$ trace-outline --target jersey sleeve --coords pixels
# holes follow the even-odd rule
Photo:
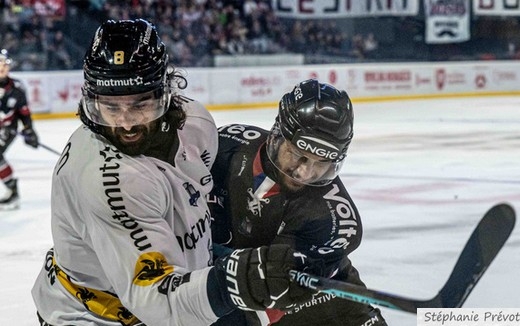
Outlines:
[[[26,94],[26,90],[23,84],[19,80],[14,80],[14,85],[16,92],[16,102],[15,109],[18,116],[22,123],[24,128],[32,128],[32,119]]]
[[[293,241],[297,249],[311,257],[315,265],[308,271],[312,273],[364,286],[358,272],[350,260],[349,256],[360,244],[362,236],[362,224],[357,208],[342,184],[335,181],[329,186],[322,188],[323,192],[313,192],[314,199],[307,198],[307,202],[313,202],[313,208],[297,201],[297,222],[289,224],[286,230],[276,238],[276,241],[283,242]],[[276,325],[315,325],[319,324],[356,326],[361,325],[371,325],[386,326],[384,319],[378,310],[369,305],[339,298],[326,293],[322,293],[315,296],[311,301],[295,307],[282,318]]]
[[[233,212],[238,205],[247,210],[248,205],[245,198],[248,191],[250,178],[252,174],[249,167],[260,147],[265,142],[268,131],[255,126],[239,124],[229,124],[218,127],[218,154],[211,171],[214,181],[214,187],[208,199],[212,215],[212,227],[213,241],[219,244],[242,247],[242,244],[236,243],[231,243],[237,240],[235,231],[233,227],[234,222],[246,215]],[[244,204],[231,204],[231,197],[235,197]],[[246,247],[258,246],[266,243],[248,243]],[[262,237],[261,233],[255,236]]]
[[[284,212],[285,217],[282,223],[282,231],[278,233],[275,242],[291,243],[295,248],[308,256],[318,263],[316,272],[326,277],[333,277],[350,264],[347,258],[360,244],[363,230],[361,220],[357,208],[341,182],[337,180],[330,185],[316,189],[308,189],[305,193],[295,196],[288,204]]]

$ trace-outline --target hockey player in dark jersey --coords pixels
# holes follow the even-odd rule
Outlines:
[[[291,245],[294,249],[305,254],[317,263],[312,272],[328,277],[364,285],[348,257],[360,244],[362,236],[362,224],[357,208],[338,175],[344,162],[353,134],[353,114],[351,102],[346,92],[314,80],[300,82],[291,92],[284,95],[280,102],[279,113],[271,130],[267,131],[254,126],[235,124],[219,127],[219,151],[212,169],[214,180],[214,190],[208,198],[213,212],[212,228],[214,243],[230,248],[243,248],[282,243]],[[219,321],[218,325],[230,324],[261,325],[347,325],[351,326],[378,325],[387,325],[379,310],[369,305],[361,304],[319,293],[310,302],[297,306],[282,317],[282,313],[271,310],[254,314],[235,314]]]
[[[0,200],[0,210],[4,210],[15,209],[19,207],[19,197],[17,184],[17,180],[14,176],[12,167],[5,159],[4,154],[17,135],[20,120],[23,126],[21,133],[24,138],[25,143],[35,148],[38,148],[38,138],[36,133],[33,128],[31,114],[27,101],[25,90],[20,81],[9,76],[12,61],[8,54],[7,50],[3,49],[0,52],[0,179],[6,187],[6,193]]]

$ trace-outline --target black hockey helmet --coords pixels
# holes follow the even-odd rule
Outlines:
[[[0,62],[4,63],[5,65],[9,65],[13,62],[12,61],[11,57],[10,57],[7,49],[1,49],[0,52]]]
[[[82,121],[92,128],[101,125],[110,125],[103,120],[99,111],[99,97],[116,96],[150,93],[155,101],[156,106],[153,118],[159,118],[165,113],[169,105],[169,88],[170,84],[168,66],[168,55],[164,45],[160,39],[154,25],[142,19],[132,20],[106,21],[98,28],[86,53],[84,60],[84,76],[83,97],[80,109],[80,114]]]
[[[353,113],[352,104],[347,93],[328,84],[322,83],[314,79],[310,79],[297,84],[292,91],[284,95],[279,104],[279,112],[269,136],[267,150],[270,159],[277,166],[277,154],[282,141],[287,140],[303,154],[308,153],[313,155],[321,162],[327,162],[331,164],[330,169],[325,173],[307,182],[295,178],[300,182],[311,185],[322,185],[330,183],[338,174],[353,136]]]

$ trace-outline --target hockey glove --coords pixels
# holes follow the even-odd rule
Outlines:
[[[218,259],[216,263],[217,270],[220,275],[218,279],[220,284],[224,284],[233,305],[243,310],[257,310],[274,309],[287,310],[296,304],[303,303],[310,300],[315,292],[300,286],[290,280],[289,273],[291,269],[303,270],[305,262],[301,254],[294,251],[289,245],[278,245],[265,246],[253,249],[240,249],[233,251],[230,255]]]
[[[35,131],[30,127],[23,129],[21,133],[24,138],[25,143],[30,146],[36,148],[37,148],[39,144],[38,137]]]

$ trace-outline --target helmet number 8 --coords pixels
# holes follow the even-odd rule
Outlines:
[[[114,64],[119,65],[124,64],[124,51],[115,51],[114,54]]]

